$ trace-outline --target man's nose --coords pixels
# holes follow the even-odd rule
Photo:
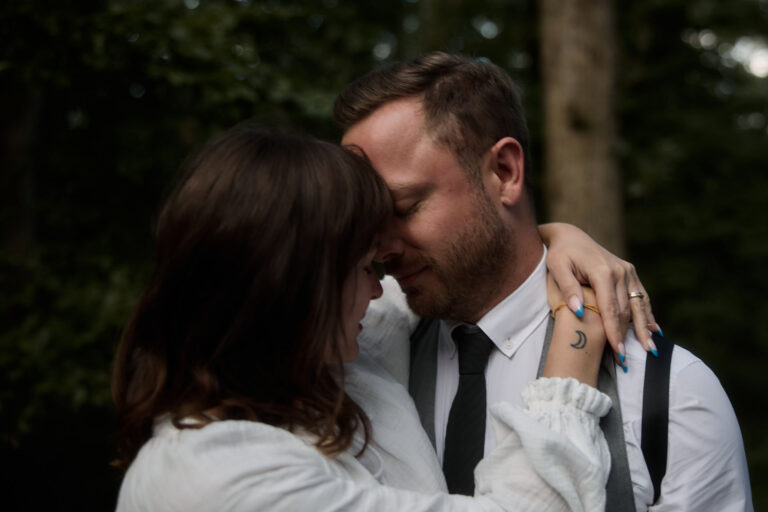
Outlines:
[[[401,236],[400,235],[395,222],[390,222],[380,238],[379,246],[374,258],[375,261],[385,263],[389,260],[402,256],[404,244]]]

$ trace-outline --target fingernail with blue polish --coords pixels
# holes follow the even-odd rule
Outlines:
[[[622,364],[620,364],[620,366],[625,374],[626,373],[628,372],[628,367],[626,365]]]
[[[664,337],[664,335],[660,326],[657,323],[657,330],[659,334],[663,337]]]
[[[625,350],[625,346],[623,342],[618,344],[618,353],[621,363],[624,363],[626,359]]]
[[[648,346],[650,351],[655,357],[659,357],[658,351],[656,346],[654,342],[653,341],[649,339],[648,342]]]
[[[570,297],[568,301],[569,308],[572,310],[577,317],[582,318],[584,313],[584,309],[582,304],[576,295]]]

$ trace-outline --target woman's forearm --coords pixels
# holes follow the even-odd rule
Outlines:
[[[552,339],[544,370],[542,376],[547,377],[571,377],[591,386],[596,386],[600,363],[605,344],[605,337],[600,316],[589,309],[585,309],[584,315],[580,320],[569,309],[561,308],[556,315]]]
[[[578,317],[564,305],[562,294],[552,278],[548,275],[548,300],[555,319],[552,338],[542,376],[567,378],[571,377],[594,387],[597,383],[597,377],[606,339],[602,319],[595,309],[594,294],[590,288],[584,288],[585,304],[582,317]]]

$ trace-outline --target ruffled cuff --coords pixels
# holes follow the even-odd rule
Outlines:
[[[553,408],[559,408],[577,411],[594,416],[598,419],[608,413],[612,404],[609,397],[591,386],[582,383],[572,378],[563,378],[554,377],[550,378],[540,378],[528,384],[522,393],[523,400],[527,406],[528,412],[534,415],[544,412],[548,412]]]
[[[571,511],[605,510],[605,486],[610,468],[610,455],[606,441],[599,427],[599,418],[608,412],[611,406],[611,399],[597,390],[574,379],[540,378],[527,386],[523,393],[524,410],[502,402],[491,406],[491,417],[496,432],[497,448],[476,467],[476,492],[488,495],[500,503],[514,499],[515,493],[526,492],[531,493],[535,489],[541,489],[524,470],[529,467],[536,476],[558,495]],[[554,505],[547,505],[541,510],[555,510]]]

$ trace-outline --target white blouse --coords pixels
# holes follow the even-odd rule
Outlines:
[[[472,498],[435,491],[422,493],[382,484],[351,451],[334,458],[325,457],[313,447],[311,437],[257,422],[228,420],[214,422],[201,429],[176,429],[167,418],[157,422],[153,437],[146,443],[129,469],[122,484],[117,505],[118,511],[324,511],[358,510],[365,511],[433,511],[605,510],[604,487],[610,462],[607,447],[598,427],[599,417],[610,409],[609,399],[594,389],[570,379],[539,379],[525,391],[526,412],[503,403],[495,405],[492,413],[500,442],[495,450],[476,467],[476,497]],[[388,443],[378,441],[366,452],[383,463],[389,458],[381,455]],[[407,446],[412,433],[402,429],[397,437]],[[390,445],[394,453],[401,453],[401,446]],[[432,469],[439,475],[439,466]]]
[[[315,437],[252,421],[218,420],[200,429],[176,429],[167,417],[157,419],[152,438],[144,445],[124,477],[118,500],[117,511],[327,511],[514,511],[527,510],[568,511],[605,510],[605,486],[610,466],[610,455],[598,421],[611,408],[609,397],[572,379],[537,379],[523,391],[524,410],[502,402],[491,407],[491,418],[496,430],[497,446],[475,469],[476,497],[448,495],[435,452],[421,426],[416,409],[403,384],[408,375],[401,370],[406,347],[362,339],[360,360],[346,369],[345,388],[364,409],[372,422],[372,440],[362,456],[356,456],[362,441],[358,438],[349,451],[331,459],[314,448]],[[377,322],[375,309],[365,323]],[[410,330],[403,322],[396,328]]]

